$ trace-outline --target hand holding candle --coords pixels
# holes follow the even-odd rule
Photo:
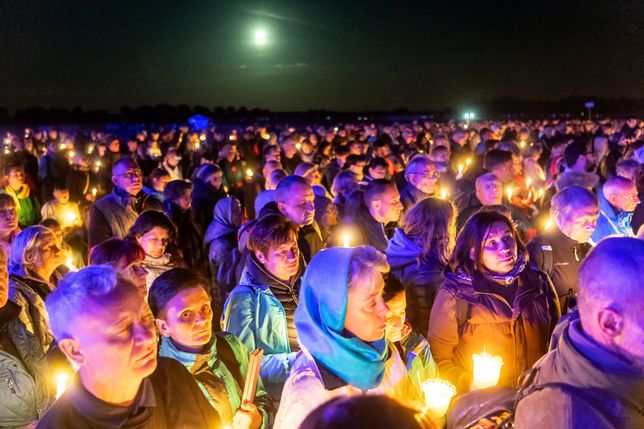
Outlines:
[[[442,418],[448,410],[451,399],[456,393],[456,389],[450,382],[436,378],[425,381],[421,386],[423,392],[426,408],[426,412],[435,418]]]
[[[481,389],[494,386],[498,383],[501,368],[504,362],[502,358],[498,356],[494,356],[484,352],[480,354],[473,354],[472,357],[474,361],[473,382],[473,389]]]

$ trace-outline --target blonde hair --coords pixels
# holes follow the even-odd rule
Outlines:
[[[45,241],[51,240],[56,241],[55,233],[49,229],[40,225],[35,225],[26,228],[18,234],[12,243],[8,266],[9,273],[22,276],[28,275],[32,275],[32,268],[35,264],[42,246]]]

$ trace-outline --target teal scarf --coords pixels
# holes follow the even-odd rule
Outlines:
[[[367,343],[355,337],[351,338],[344,335],[344,324],[348,299],[349,263],[355,248],[334,247],[320,251],[310,262],[302,279],[300,294],[300,302],[295,313],[295,323],[300,343],[318,362],[347,383],[362,390],[367,390],[377,387],[383,379],[387,354],[385,338],[375,342]]]

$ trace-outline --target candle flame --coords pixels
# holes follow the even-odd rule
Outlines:
[[[346,232],[342,234],[342,239],[343,247],[350,247],[350,234]]]
[[[59,399],[62,395],[68,386],[69,375],[66,373],[62,372],[57,374],[55,378],[56,382],[56,394],[55,399]]]

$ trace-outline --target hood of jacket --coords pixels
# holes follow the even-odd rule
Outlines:
[[[301,346],[326,368],[346,382],[362,390],[369,390],[379,385],[383,378],[387,356],[387,348],[384,338],[369,344],[355,337],[345,336],[344,324],[346,315],[348,295],[349,270],[351,258],[356,248],[333,247],[321,251],[312,258],[302,279],[299,304],[295,314],[295,322]]]
[[[397,228],[387,247],[386,252],[387,260],[393,270],[394,269],[409,264],[417,260],[417,258],[422,254],[422,248],[412,240],[403,232],[401,228]]]
[[[216,239],[226,235],[232,234],[236,235],[239,225],[235,225],[235,221],[241,221],[241,216],[238,220],[234,219],[234,204],[239,204],[234,197],[227,197],[218,201],[214,209],[214,214],[213,219],[206,232],[205,237],[206,243],[209,243]]]

